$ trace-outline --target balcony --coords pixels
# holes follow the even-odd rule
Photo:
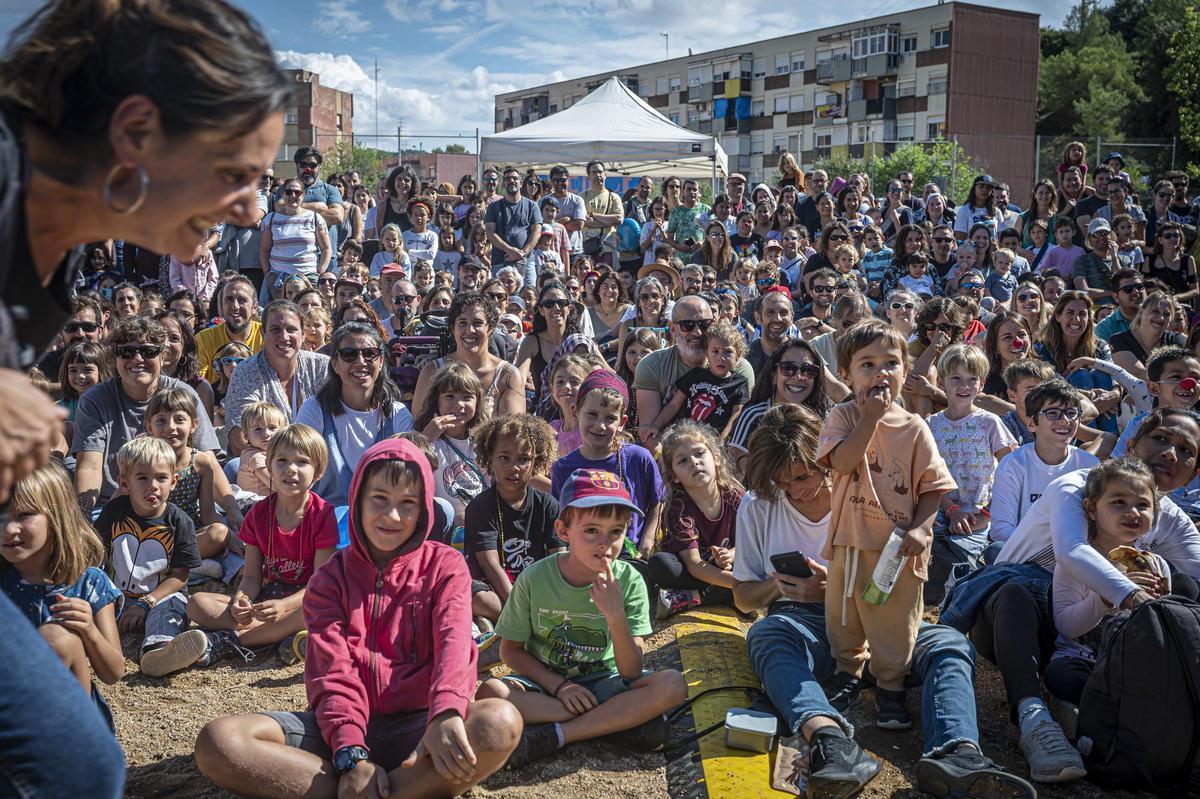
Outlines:
[[[897,101],[892,98],[879,98],[867,100],[855,100],[850,102],[847,111],[847,117],[850,122],[858,122],[873,117],[882,117],[886,119],[894,119],[896,115]]]
[[[848,81],[851,77],[852,67],[852,61],[846,56],[832,60],[818,63],[816,67],[816,83],[824,85]]]
[[[868,79],[881,77],[896,74],[900,58],[898,54],[890,54],[882,53],[860,58],[856,58],[852,60],[851,76],[857,78]]]

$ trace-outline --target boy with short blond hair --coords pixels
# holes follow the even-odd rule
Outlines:
[[[187,582],[189,570],[201,564],[192,519],[167,499],[178,481],[175,452],[165,440],[141,435],[123,444],[116,457],[121,494],[108,501],[94,525],[106,548],[108,569],[128,601],[117,619],[122,634],[144,628],[140,661],[142,673],[159,678],[182,668],[196,660],[189,648],[196,642],[178,641],[177,635],[187,628]]]
[[[644,667],[642,637],[652,632],[647,587],[635,569],[620,559],[630,518],[641,514],[618,475],[598,469],[574,470],[561,485],[559,518],[555,523],[555,534],[568,545],[568,551],[546,557],[525,568],[517,578],[495,629],[501,640],[501,656],[514,672],[504,678],[487,680],[477,691],[477,698],[503,698],[517,706],[527,726],[509,762],[515,768],[545,756],[570,743],[623,732],[621,740],[636,751],[651,751],[665,744],[671,728],[664,713],[685,701],[688,689],[682,674],[675,670],[647,671]]]
[[[906,729],[912,726],[905,704],[904,680],[911,667],[913,648],[922,611],[922,583],[927,579],[933,524],[942,495],[956,487],[924,421],[896,404],[908,370],[907,343],[902,333],[879,320],[867,320],[848,329],[838,343],[839,370],[853,397],[833,408],[822,429],[817,452],[819,466],[833,470],[833,494],[828,538],[822,555],[828,559],[826,626],[837,671],[827,691],[835,708],[843,711],[856,701],[862,670],[869,655],[877,686],[877,726],[886,729]],[[862,598],[886,544],[893,535],[900,536],[899,555],[908,558],[884,604],[876,605]]]

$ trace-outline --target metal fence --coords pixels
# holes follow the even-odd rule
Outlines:
[[[1085,145],[1087,152],[1087,164],[1091,167],[1103,163],[1109,153],[1119,152],[1125,163],[1125,170],[1130,176],[1134,189],[1143,195],[1147,195],[1152,188],[1155,181],[1161,178],[1166,172],[1176,168],[1177,141],[1175,137],[1154,139],[1144,138],[1133,139],[1127,138],[1078,135],[1037,135],[1036,140],[1036,178],[1047,178],[1057,183],[1057,168],[1069,143],[1077,141]]]

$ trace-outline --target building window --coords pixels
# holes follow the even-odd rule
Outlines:
[[[790,73],[790,58],[789,54],[780,54],[776,56],[775,74],[780,75]]]
[[[857,125],[855,128],[855,143],[863,143],[867,141],[868,137],[868,126],[864,125]]]
[[[748,56],[743,56],[738,60],[737,64],[740,74],[740,79],[747,80],[751,79],[752,65],[752,59]]]
[[[932,31],[932,48],[944,48],[950,46],[950,31],[949,27],[944,29],[936,30]]]
[[[760,117],[765,115],[765,102],[762,100],[753,100],[751,106],[751,115],[754,117]]]
[[[944,139],[945,135],[945,121],[931,121],[927,123],[926,138],[930,140]]]
[[[558,108],[556,104],[551,104],[549,107],[549,113],[552,114],[557,112]]]
[[[803,72],[805,68],[805,53],[801,50],[800,52],[791,53],[791,71],[796,73]]]
[[[929,78],[927,86],[927,95],[934,95],[945,94],[947,91],[947,79],[944,75],[940,77],[933,77]]]
[[[680,114],[677,112],[670,114],[670,120],[674,125],[679,125],[680,121]]]
[[[902,123],[897,125],[896,131],[897,139],[901,141],[912,141],[915,137],[915,123]]]
[[[764,77],[766,73],[766,58],[757,58],[753,60],[753,78],[759,78]]]
[[[917,51],[918,43],[916,35],[906,35],[901,40],[901,53],[909,53]]]
[[[772,149],[774,153],[778,154],[787,150],[788,146],[788,137],[786,133],[781,134],[774,134],[772,142]]]
[[[343,114],[339,113],[336,116],[336,126],[338,131],[343,131]]]
[[[285,124],[290,125],[298,125],[298,117],[297,113],[290,112],[285,114]]]
[[[667,93],[668,89],[668,83],[667,78],[663,77],[656,78],[656,95],[662,95]]]
[[[774,113],[787,113],[789,109],[789,98],[785,95],[780,95],[775,97],[774,102]]]
[[[804,98],[802,94],[795,94],[790,96],[789,101],[789,111],[795,113],[803,111],[803,102]]]
[[[896,88],[896,97],[908,97],[916,95],[916,84],[915,80],[905,80],[897,83]]]
[[[633,92],[637,94],[639,90],[639,79],[636,77],[626,77],[625,82],[628,88]]]
[[[699,113],[695,111],[688,111],[688,127],[696,127],[699,122]]]
[[[764,151],[764,141],[762,136],[751,136],[751,148],[750,152],[751,156],[761,156]]]
[[[697,86],[701,85],[700,68],[698,67],[689,67],[688,74],[688,83],[689,87]]]
[[[852,36],[852,52],[855,59],[883,53],[893,54],[898,52],[898,32],[886,28],[873,28],[855,32]]]
[[[800,153],[800,134],[792,134],[788,136],[788,151],[796,154]]]
[[[680,90],[681,85],[679,76],[675,75],[670,77],[670,91],[675,92]]]
[[[831,155],[832,137],[832,133],[817,133],[815,137],[814,155],[816,159],[827,158]]]

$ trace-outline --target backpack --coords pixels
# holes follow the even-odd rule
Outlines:
[[[1200,795],[1200,604],[1171,595],[1144,604],[1130,612],[1120,614],[1106,626],[1095,667],[1086,684],[1079,705],[1078,734],[1091,739],[1091,751],[1084,757],[1089,777],[1102,784],[1148,787],[1165,796]]]

